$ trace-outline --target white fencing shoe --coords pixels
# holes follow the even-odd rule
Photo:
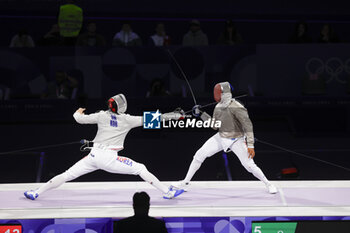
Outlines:
[[[163,198],[166,199],[172,199],[178,196],[184,192],[184,190],[183,189],[179,189],[175,190],[169,189],[169,191],[163,195]]]
[[[24,192],[24,196],[28,199],[35,200],[37,197],[38,199],[39,194],[35,191],[33,190],[28,191]]]
[[[279,191],[277,189],[273,184],[269,183],[268,183],[266,186],[268,190],[269,193],[271,194],[275,194]]]

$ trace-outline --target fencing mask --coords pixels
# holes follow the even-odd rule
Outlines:
[[[125,112],[127,108],[127,102],[125,96],[123,94],[119,94],[112,97],[108,100],[108,107],[112,112],[120,114]]]
[[[217,84],[216,84],[214,88],[214,98],[216,102],[220,102],[225,101],[225,99],[232,99],[231,88],[233,89],[230,83],[228,82],[222,82]]]
[[[232,97],[231,89],[233,89],[229,82],[223,82],[215,85],[214,90],[214,97],[215,101],[219,103],[221,107],[226,107],[230,104]]]

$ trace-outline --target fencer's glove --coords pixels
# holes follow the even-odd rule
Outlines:
[[[201,109],[200,111],[201,106],[199,105],[195,105],[192,109],[192,115],[195,117],[199,117],[202,113]]]
[[[176,108],[174,111],[174,113],[177,113],[181,115],[178,120],[181,120],[185,118],[185,114],[184,110],[180,107]]]

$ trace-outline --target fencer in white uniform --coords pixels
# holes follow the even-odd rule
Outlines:
[[[125,137],[132,128],[142,126],[143,121],[141,116],[132,116],[125,113],[127,106],[126,98],[123,94],[119,94],[108,99],[108,106],[109,110],[90,114],[84,114],[85,109],[79,108],[73,115],[74,119],[81,124],[97,124],[98,128],[97,133],[93,141],[93,146],[91,152],[85,157],[76,163],[66,171],[56,176],[36,190],[25,191],[24,195],[29,199],[34,200],[47,191],[58,187],[64,183],[75,179],[85,174],[101,169],[111,173],[139,175],[142,179],[146,181],[162,192],[165,199],[170,199],[179,195],[184,191],[171,190],[157,179],[154,175],[150,173],[144,165],[129,158],[120,156],[118,152],[123,149]],[[178,119],[182,117],[182,114],[177,112],[162,114],[161,118],[166,120],[171,119]]]
[[[206,158],[210,157],[218,152],[231,150],[238,158],[245,169],[265,184],[269,193],[273,194],[277,193],[277,189],[265,176],[259,167],[255,163],[253,159],[255,155],[254,146],[254,140],[253,127],[246,108],[240,103],[234,99],[232,99],[231,86],[228,82],[215,84],[214,91],[214,98],[218,103],[215,107],[213,115],[213,118],[204,111],[200,116],[202,120],[208,120],[221,121],[221,127],[217,129],[215,128],[218,132],[206,141],[202,147],[196,152],[190,166],[186,176],[184,180],[172,184],[173,187],[188,190],[189,184],[194,175]],[[197,108],[196,111],[200,111]]]

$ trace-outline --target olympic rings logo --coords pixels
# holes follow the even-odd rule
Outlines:
[[[341,74],[345,71],[346,74],[350,75],[350,58],[343,62],[343,60],[337,57],[332,57],[325,61],[325,62],[321,59],[316,57],[312,57],[307,61],[305,65],[305,69],[309,75],[310,79],[317,79],[320,74],[326,73],[330,76],[327,80],[326,78],[326,83],[330,83],[334,80],[342,84],[348,83],[346,82],[348,81],[341,78]]]

